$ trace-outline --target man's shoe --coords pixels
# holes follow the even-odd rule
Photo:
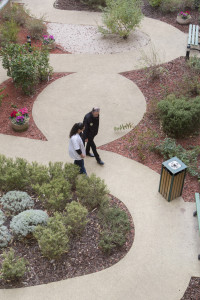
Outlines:
[[[97,160],[97,163],[101,165],[104,165],[104,162],[100,159],[101,160]]]
[[[94,157],[94,154],[90,153],[87,153],[89,154],[85,154],[90,157]]]

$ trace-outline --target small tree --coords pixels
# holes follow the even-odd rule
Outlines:
[[[12,44],[7,44],[0,50],[0,55],[2,58],[2,63],[3,67],[7,70],[7,75],[13,78],[13,80],[16,86],[17,87],[21,88],[24,93],[28,95],[34,93],[36,85],[43,80],[47,80],[48,76],[52,74],[53,69],[49,64],[49,54],[47,50],[41,49],[43,50],[38,50],[34,48],[31,48],[31,52],[29,52],[30,48],[26,45]]]
[[[107,0],[107,6],[103,11],[103,23],[106,27],[99,26],[99,31],[105,35],[108,34],[116,34],[124,38],[125,39],[129,36],[130,32],[134,30],[136,26],[138,26],[142,18],[141,4],[141,0]]]

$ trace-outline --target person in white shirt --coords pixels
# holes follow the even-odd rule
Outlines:
[[[80,168],[80,174],[87,174],[84,164],[84,159],[86,154],[84,145],[81,137],[80,136],[84,129],[84,124],[82,123],[75,123],[72,128],[69,135],[70,139],[69,146],[69,153],[70,157],[74,159],[74,164],[78,165]]]

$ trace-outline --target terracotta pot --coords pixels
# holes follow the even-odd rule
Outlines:
[[[186,19],[184,19],[180,16],[178,15],[176,20],[177,22],[178,23],[182,25],[190,24],[191,22],[191,16],[190,16]]]
[[[11,121],[11,125],[14,131],[21,132],[22,132],[28,129],[29,125],[29,118],[27,118],[24,124],[16,124]]]

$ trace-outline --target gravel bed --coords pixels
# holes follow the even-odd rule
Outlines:
[[[126,52],[143,47],[149,43],[150,39],[146,34],[141,31],[137,29],[131,34],[128,39],[125,39],[112,35],[105,37],[100,33],[98,31],[98,27],[94,26],[74,25],[68,24],[48,23],[47,28],[48,32],[54,36],[57,43],[63,47],[67,51],[78,54],[82,53],[97,54],[115,53]]]

